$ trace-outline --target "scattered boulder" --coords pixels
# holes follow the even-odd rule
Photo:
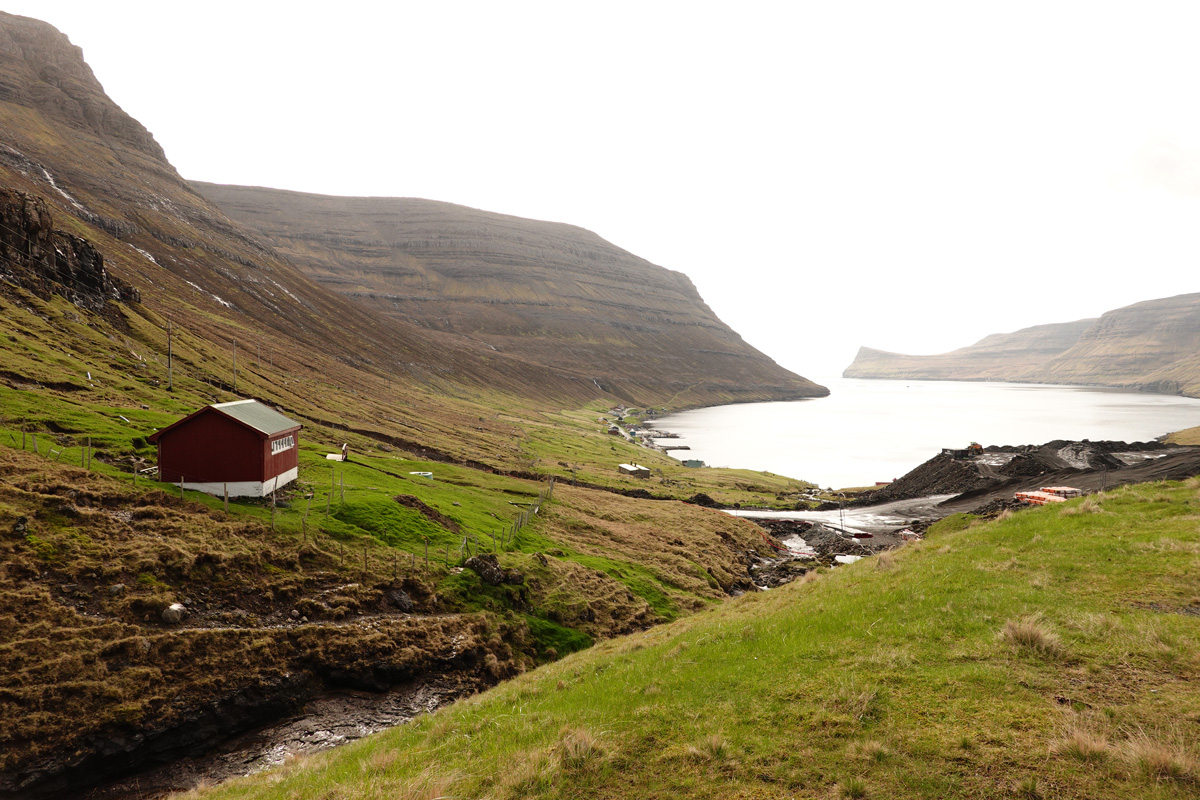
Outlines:
[[[398,589],[386,591],[385,595],[387,602],[393,607],[405,613],[413,612],[414,604],[411,598],[405,591]]]
[[[173,603],[162,612],[161,617],[164,623],[171,624],[177,624],[181,622],[186,612],[185,606],[180,603]]]
[[[495,555],[486,553],[470,557],[465,563],[465,566],[478,574],[487,585],[497,586],[504,582],[505,572],[500,566]]]

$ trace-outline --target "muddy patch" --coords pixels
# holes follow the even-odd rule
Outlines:
[[[426,504],[414,496],[410,495],[397,495],[393,499],[400,504],[417,511],[433,522],[456,534],[462,532],[461,525],[452,519]]]

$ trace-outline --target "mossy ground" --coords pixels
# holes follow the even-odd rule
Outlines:
[[[1200,481],[1123,488],[1097,499],[1024,512],[985,524],[962,518],[931,530],[926,541],[767,593],[748,595],[674,623],[606,642],[525,675],[465,702],[346,748],[291,763],[281,770],[192,795],[205,798],[560,797],[986,797],[1191,798],[1200,786],[1200,585]]]

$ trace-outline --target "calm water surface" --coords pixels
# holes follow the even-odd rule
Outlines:
[[[730,405],[683,412],[653,421],[655,429],[679,434],[680,439],[660,440],[662,445],[689,445],[690,451],[672,451],[674,457],[702,459],[709,465],[762,470],[837,488],[868,485],[897,478],[938,453],[942,447],[962,448],[972,441],[987,445],[1041,444],[1054,439],[1147,441],[1169,432],[1200,425],[1200,400],[1099,388],[997,383],[862,380],[834,378],[817,381],[831,388],[830,397],[800,401]]]

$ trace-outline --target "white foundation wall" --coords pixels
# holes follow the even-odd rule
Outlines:
[[[184,482],[182,489],[200,491],[222,498],[228,490],[228,497],[263,497],[267,496],[277,489],[297,479],[298,475],[298,468],[292,468],[286,472],[267,481],[259,482],[248,481],[223,483],[210,483]]]

